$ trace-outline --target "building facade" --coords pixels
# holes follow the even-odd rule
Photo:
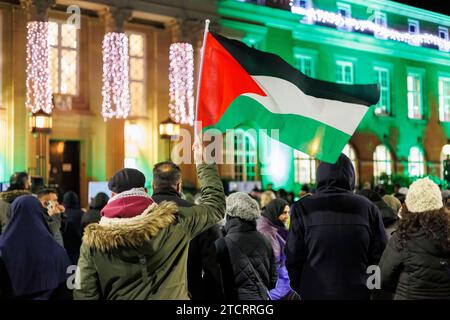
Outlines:
[[[258,49],[277,54],[310,77],[335,82],[353,84],[380,83],[380,101],[368,112],[344,151],[352,160],[356,169],[357,179],[360,185],[366,182],[376,183],[383,174],[400,174],[411,177],[427,175],[442,178],[442,149],[450,136],[449,100],[450,86],[450,54],[448,50],[448,34],[450,26],[450,17],[391,1],[370,0],[366,1],[354,0],[343,1],[327,0],[263,1],[257,0],[244,1],[220,0],[218,10],[222,32],[227,36],[238,39]],[[261,179],[264,185],[271,183],[276,187],[297,191],[302,184],[314,183],[316,161],[305,154],[283,147],[277,155],[276,163],[263,176],[256,172],[257,179]],[[412,35],[429,34],[436,37],[437,43],[421,43],[418,36],[405,40],[393,40],[384,32],[359,29],[366,21],[393,31]],[[340,22],[341,18],[355,19],[352,25]],[[301,136],[301,127],[297,132]]]
[[[205,18],[211,19],[213,29],[261,50],[275,53],[310,77],[341,83],[380,83],[381,98],[377,106],[371,108],[344,151],[354,162],[359,184],[372,181],[383,174],[426,175],[442,177],[442,149],[450,136],[450,55],[448,47],[387,39],[385,34],[357,30],[344,24],[339,25],[290,11],[292,7],[322,11],[320,17],[333,14],[362,21],[371,21],[386,28],[416,35],[427,33],[448,41],[450,20],[447,16],[389,1],[373,0],[313,0],[277,1],[199,0],[195,1],[167,0],[136,1],[114,0],[79,1],[75,0],[0,0],[1,87],[0,98],[0,183],[7,181],[14,171],[27,171],[32,175],[42,175],[46,182],[79,192],[83,205],[88,203],[88,186],[90,181],[105,181],[117,170],[125,166],[138,168],[147,176],[147,187],[151,188],[151,169],[154,164],[168,158],[172,146],[158,134],[159,124],[168,118],[169,90],[169,47],[172,42],[189,42],[194,46],[195,72],[197,76]],[[317,160],[259,134],[253,134],[244,127],[236,130],[230,142],[234,164],[222,164],[220,168],[222,179],[231,182],[247,182],[249,187],[260,181],[264,187],[271,182],[275,187],[297,192],[303,184],[314,183]],[[31,113],[25,107],[27,22],[31,20],[33,12],[37,7],[44,8],[50,22],[51,68],[54,106],[51,133],[43,137],[32,134],[30,124]],[[102,98],[102,39],[110,26],[121,22],[130,42],[130,87],[132,110],[127,120],[104,120],[101,114]],[[193,164],[182,164],[184,185],[194,187],[197,183]],[[77,10],[80,14],[78,28],[70,27]],[[193,127],[183,126],[191,133]]]
[[[16,171],[27,171],[33,176],[44,176],[44,183],[74,190],[80,194],[83,205],[88,204],[88,185],[90,181],[106,181],[119,169],[126,165],[139,168],[147,176],[147,187],[151,187],[151,167],[159,161],[167,160],[169,155],[168,141],[159,138],[159,124],[168,118],[169,88],[168,72],[170,43],[184,40],[193,44],[197,56],[201,47],[202,29],[206,18],[216,19],[216,4],[210,1],[112,1],[24,0],[20,1],[0,1],[1,71],[0,138],[0,183],[8,181],[11,174]],[[27,22],[33,19],[35,8],[44,8],[49,22],[49,38],[51,49],[51,71],[54,106],[52,113],[53,128],[50,134],[40,137],[31,133],[30,121],[31,113],[25,108],[26,92],[26,60]],[[129,40],[130,92],[132,107],[128,120],[104,120],[101,113],[102,105],[102,39],[110,26],[121,22]],[[188,165],[184,168],[186,185],[195,186],[196,181],[194,169]]]

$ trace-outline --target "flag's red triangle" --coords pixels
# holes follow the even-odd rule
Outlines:
[[[262,89],[248,73],[224,47],[208,32],[204,52],[201,82],[200,87],[198,107],[198,121],[201,121],[201,127],[205,127],[216,124],[233,100],[240,95],[246,93],[253,93],[264,96],[267,96]]]

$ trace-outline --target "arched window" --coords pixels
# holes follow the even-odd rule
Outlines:
[[[350,159],[354,167],[355,173],[355,179],[357,185],[358,183],[358,179],[359,175],[358,168],[358,162],[356,153],[355,149],[350,145],[352,144],[347,144],[344,148],[342,152],[343,153]]]
[[[294,150],[294,157],[295,179],[295,183],[305,184],[314,183],[316,175],[316,162],[314,158],[298,150]]]
[[[425,167],[424,156],[423,152],[420,147],[414,146],[410,148],[410,149],[408,157],[408,174],[411,176],[423,176],[425,173]]]
[[[373,155],[374,175],[375,179],[379,178],[383,173],[384,173],[390,176],[392,173],[392,158],[391,154],[389,150],[386,146],[382,145],[380,145],[376,147],[376,148]]]

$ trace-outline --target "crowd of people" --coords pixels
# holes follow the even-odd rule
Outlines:
[[[336,164],[320,163],[317,169],[315,189],[303,187],[295,202],[293,195],[270,186],[263,192],[234,192],[226,197],[216,165],[197,163],[197,175],[201,188],[200,195],[193,201],[183,195],[182,172],[177,165],[169,161],[156,164],[153,170],[152,196],[146,188],[146,177],[139,170],[126,168],[119,171],[107,182],[112,196],[101,193],[92,198],[88,210],[81,209],[78,195],[70,191],[65,193],[60,202],[56,190],[42,189],[35,195],[31,194],[29,178],[25,172],[12,175],[9,190],[0,194],[0,299],[146,299],[235,301],[239,300],[412,299],[450,299],[450,214],[447,207],[450,191],[442,191],[428,178],[417,179],[408,189],[397,186],[394,194],[388,195],[382,187],[364,186],[363,190],[355,192],[355,171],[350,160],[342,153]],[[69,268],[76,265],[77,270],[73,288],[68,286]],[[201,157],[203,146],[198,142],[193,146],[195,159]]]

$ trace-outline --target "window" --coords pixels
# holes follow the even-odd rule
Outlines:
[[[382,145],[380,145],[376,147],[376,148],[373,155],[374,169],[374,177],[376,181],[383,173],[388,175],[389,177],[392,173],[392,165],[391,154],[389,150],[386,146]]]
[[[419,22],[415,20],[408,19],[408,33],[412,35],[419,35],[420,33],[420,29]],[[421,44],[417,41],[413,41],[415,40],[411,41],[410,40],[409,44],[413,45],[417,45]]]
[[[342,152],[344,154],[350,159],[353,165],[355,172],[355,180],[357,186],[358,184],[358,178],[359,174],[358,169],[357,156],[354,148],[349,144],[347,144],[344,148]]]
[[[336,61],[336,68],[337,66],[336,73],[336,82],[340,83],[349,84],[353,84],[354,80],[353,67],[353,63],[348,61]]]
[[[380,11],[376,11],[375,14],[374,19],[374,23],[379,26],[385,28],[387,28],[387,15],[384,13]],[[379,32],[375,32],[374,36],[381,39],[386,39],[386,35],[384,35]]]
[[[449,150],[445,150],[448,149],[448,145],[444,145],[441,150],[440,157],[440,163],[441,167],[440,174],[440,178],[443,180],[447,180],[450,171],[449,162],[450,160],[450,156],[447,156]]]
[[[313,1],[309,0],[296,0],[295,2],[297,6],[301,7],[302,8],[308,9],[312,7],[312,3],[311,2]]]
[[[344,18],[351,18],[351,7],[349,4],[338,2],[337,4],[338,14]],[[338,26],[338,29],[343,30],[351,31],[352,29],[351,27],[347,26],[343,25],[345,26]]]
[[[440,121],[446,122],[450,122],[450,77],[439,77],[439,115]]]
[[[124,167],[138,169],[138,164],[137,164],[140,154],[142,154],[141,146],[146,144],[143,144],[145,137],[145,129],[141,126],[136,123],[131,122],[126,119],[124,129],[124,135],[125,139],[124,140],[125,150]]]
[[[376,67],[374,68],[376,76],[376,79],[380,86],[380,99],[375,108],[375,114],[380,115],[390,115],[390,82],[389,69],[381,67]]]
[[[420,31],[419,22],[415,20],[408,19],[408,30],[409,34],[416,35],[420,33]]]
[[[53,93],[57,94],[78,95],[78,58],[79,34],[75,26],[71,24],[66,24],[61,21],[49,21],[49,40],[51,48],[50,62],[52,81]]]
[[[425,168],[424,155],[422,151],[419,147],[415,146],[410,148],[408,159],[408,172],[410,176],[416,177],[423,176],[425,173]]]
[[[407,88],[408,110],[408,118],[413,119],[422,119],[422,82],[421,75],[417,73],[408,73],[407,78]]]
[[[296,62],[296,68],[302,72],[304,74],[310,77],[313,77],[314,75],[313,65],[313,61],[312,57],[308,56],[301,55],[297,55],[295,56]]]
[[[147,116],[147,108],[145,90],[146,79],[145,58],[145,39],[144,34],[138,33],[134,33],[128,32],[129,44],[129,76],[130,86],[131,116]]]
[[[439,27],[438,32],[439,38],[440,38],[445,41],[448,41],[449,39],[448,28],[444,27]],[[441,50],[448,50],[445,47],[441,46],[438,48]]]
[[[249,134],[242,130],[237,130],[234,135],[234,179],[237,181],[255,181],[257,176],[257,149],[256,142],[253,136]]]
[[[314,158],[298,150],[294,150],[294,157],[295,179],[295,183],[305,184],[314,183],[316,175],[316,162]]]

